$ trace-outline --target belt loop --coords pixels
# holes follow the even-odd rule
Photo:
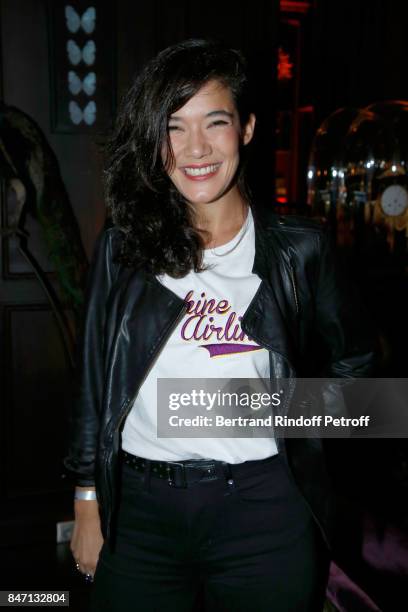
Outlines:
[[[151,460],[145,459],[145,467],[143,475],[143,489],[148,492],[150,492],[151,469]]]
[[[224,472],[228,491],[227,495],[228,493],[233,491],[236,487],[232,472],[231,466],[229,463],[223,462],[222,461],[222,465]]]

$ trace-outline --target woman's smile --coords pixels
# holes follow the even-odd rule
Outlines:
[[[221,166],[221,163],[217,163],[213,164],[191,165],[182,168],[182,170],[187,177],[191,180],[196,181],[204,181],[209,179],[215,176]]]

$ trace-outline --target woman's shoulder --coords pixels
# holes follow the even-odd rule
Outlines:
[[[113,221],[109,218],[107,218],[101,232],[102,235],[105,235],[108,240],[119,240],[124,234],[123,230],[117,225],[113,223]]]
[[[105,223],[98,235],[94,246],[91,263],[91,269],[93,276],[98,276],[101,278],[107,278],[111,281],[118,276],[120,266],[119,261],[119,257],[121,250],[121,244],[123,237],[123,232],[108,220]]]
[[[114,260],[120,251],[124,235],[123,231],[109,219],[105,223],[97,238],[95,247],[95,251],[104,253],[108,257]]]
[[[318,219],[297,215],[286,215],[278,214],[272,209],[256,212],[258,230],[264,237],[267,243],[271,242],[277,247],[289,253],[295,254],[297,253],[303,256],[315,256],[322,252],[329,239],[329,234],[327,225]]]
[[[294,232],[315,233],[322,234],[326,232],[327,227],[323,219],[291,214],[278,214],[273,208],[255,210],[255,215],[262,224],[263,228],[267,230],[276,230],[286,232]]]

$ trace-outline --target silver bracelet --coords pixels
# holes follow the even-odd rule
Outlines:
[[[75,491],[74,500],[79,500],[92,501],[97,500],[96,491],[92,490],[87,490],[83,491]]]

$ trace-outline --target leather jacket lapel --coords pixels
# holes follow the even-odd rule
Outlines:
[[[133,399],[155,359],[161,347],[185,309],[183,300],[163,286],[152,275],[142,272],[134,272],[126,284],[121,301],[123,305],[123,313],[119,318],[121,324],[116,337],[114,351],[115,357],[112,361],[112,367],[110,381],[113,390],[121,389],[121,404],[127,400]]]
[[[283,261],[276,244],[273,230],[264,229],[264,225],[261,217],[254,213],[255,227],[255,259],[252,271],[260,277],[262,282],[255,296],[242,319],[242,326],[245,332],[256,341],[270,350],[280,354],[292,364],[296,363],[296,353],[295,338],[296,324],[290,314],[291,310],[288,306],[288,274],[287,263]]]

